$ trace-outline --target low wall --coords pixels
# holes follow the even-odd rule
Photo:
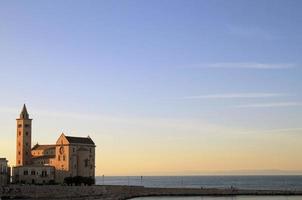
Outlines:
[[[93,199],[116,200],[122,200],[129,199],[134,197],[157,196],[218,196],[241,195],[302,195],[302,191],[288,191],[266,190],[246,190],[224,189],[208,189],[170,188],[148,188],[136,186],[58,186],[60,185],[53,186],[49,186],[11,185],[8,187],[1,187],[0,191],[0,195],[2,199],[73,199]]]

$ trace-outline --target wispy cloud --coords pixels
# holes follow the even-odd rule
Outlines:
[[[270,103],[264,103],[252,104],[248,104],[238,105],[234,107],[241,108],[263,108],[280,107],[295,107],[299,106],[298,107],[302,106],[302,102],[274,102]]]
[[[289,96],[288,94],[282,93],[224,93],[220,94],[208,94],[204,95],[190,96],[184,97],[184,99],[228,99],[245,98],[263,98],[276,97],[280,97]]]
[[[257,69],[261,70],[278,69],[288,69],[297,67],[297,65],[292,63],[269,63],[251,62],[220,62],[216,63],[205,63],[200,65],[201,68],[224,69]]]

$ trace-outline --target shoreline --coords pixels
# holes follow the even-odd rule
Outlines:
[[[193,188],[151,188],[140,186],[118,186],[108,185],[102,186],[98,185],[92,186],[74,186],[46,185],[41,186],[31,185],[9,185],[5,191],[0,190],[1,199],[35,199],[39,200],[46,199],[76,199],[81,200],[88,199],[111,200],[125,200],[140,197],[148,197],[171,196],[220,196],[298,196],[302,195],[302,191],[288,190],[252,190],[228,188],[223,189],[207,188],[199,188],[201,189]]]

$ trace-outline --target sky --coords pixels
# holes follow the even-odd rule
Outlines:
[[[147,1],[135,0],[113,1],[73,0],[31,1],[1,0],[0,8],[0,157],[7,157],[11,166],[15,164],[16,120],[25,102],[33,122],[33,143],[47,144],[54,143],[63,131],[67,135],[91,137],[96,142],[96,175],[167,175],[236,174],[302,174],[302,70],[301,66],[302,60],[302,2],[298,0],[228,0],[157,0]]]

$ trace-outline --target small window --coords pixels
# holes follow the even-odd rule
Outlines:
[[[28,142],[26,142],[26,146],[28,146]]]
[[[58,157],[58,161],[62,160],[60,158],[60,154]]]
[[[21,128],[22,126],[22,124],[18,124],[18,128]]]
[[[33,169],[31,172],[31,175],[35,175],[35,171]]]
[[[63,161],[65,161],[65,155],[63,155]]]
[[[19,150],[18,155],[21,155],[21,152]]]
[[[19,131],[19,136],[21,136],[21,131]]]
[[[18,160],[18,164],[21,164],[20,160]]]
[[[28,136],[28,132],[26,132],[26,136]]]
[[[86,159],[85,162],[85,167],[88,167],[88,159]]]
[[[47,176],[47,171],[43,170],[42,173],[43,174],[40,176],[45,177]]]
[[[28,170],[25,170],[24,173],[24,175],[28,175]]]
[[[90,147],[89,151],[90,149],[90,153],[92,153],[92,149]]]
[[[29,124],[25,124],[25,127],[28,128],[31,126]]]
[[[75,148],[73,148],[73,154],[75,152]]]

